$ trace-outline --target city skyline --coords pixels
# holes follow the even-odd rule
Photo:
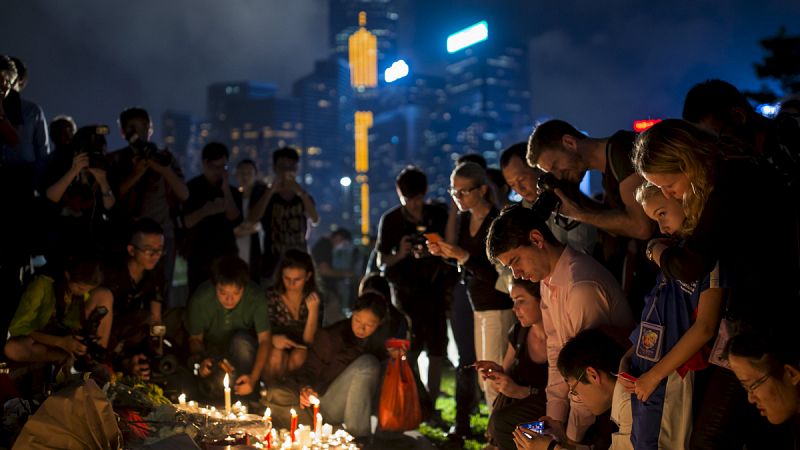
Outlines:
[[[412,72],[435,73],[443,69],[444,40],[447,34],[485,17],[493,30],[504,29],[530,46],[532,120],[550,115],[572,121],[592,133],[600,134],[629,126],[634,119],[679,115],[683,96],[692,83],[719,76],[745,89],[759,89],[751,65],[761,57],[757,39],[774,35],[783,24],[789,33],[797,33],[800,6],[794,2],[774,0],[754,4],[744,1],[715,2],[701,1],[686,5],[652,5],[623,0],[602,3],[579,1],[566,6],[510,1],[500,5],[486,1],[426,2],[408,0],[399,7],[398,52],[410,62]],[[25,95],[41,104],[49,118],[62,113],[72,114],[79,123],[105,122],[113,126],[120,109],[136,104],[148,108],[157,120],[167,110],[179,110],[201,117],[205,109],[205,88],[214,82],[249,80],[275,83],[281,95],[289,95],[294,81],[311,72],[315,61],[326,58],[330,50],[327,1],[317,0],[208,3],[203,6],[184,0],[162,4],[146,1],[134,5],[90,0],[75,6],[42,1],[11,0],[3,7],[12,19],[0,32],[1,52],[19,56],[28,63],[32,80]],[[113,132],[112,149],[122,140]]]

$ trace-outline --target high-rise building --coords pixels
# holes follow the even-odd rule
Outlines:
[[[358,14],[365,11],[367,20],[366,29],[377,37],[378,47],[378,58],[379,70],[384,69],[387,63],[391,63],[397,55],[397,38],[399,14],[399,2],[405,0],[329,0],[329,40],[332,52],[336,56],[346,60],[348,55],[348,41],[351,35],[359,29]]]
[[[460,155],[475,152],[482,154],[490,164],[497,163],[500,151],[509,145],[524,139],[531,126],[529,76],[527,46],[508,45],[491,38],[451,54],[446,70],[446,87],[450,117],[450,134],[448,141],[452,151]]]
[[[324,233],[333,226],[343,226],[352,229],[356,223],[353,217],[352,198],[353,194],[349,186],[343,186],[340,182],[342,177],[354,178],[354,158],[352,132],[354,112],[350,84],[350,74],[347,62],[339,58],[333,57],[316,62],[313,72],[295,82],[293,86],[293,94],[300,104],[300,114],[303,125],[301,146],[303,150],[301,163],[305,174],[305,183],[309,191],[314,197],[322,220],[318,230]]]
[[[448,118],[444,78],[418,74],[412,74],[393,83],[382,86],[373,127],[370,132],[371,152],[370,162],[371,172],[378,174],[390,174],[390,176],[372,177],[373,213],[378,209],[378,215],[396,202],[394,177],[406,164],[415,164],[425,171],[429,180],[429,193],[435,197],[446,197],[450,171],[452,166],[451,157],[446,141],[448,134]]]
[[[300,100],[293,98],[282,98],[277,96],[277,88],[274,84],[246,81],[215,83],[208,88],[208,114],[211,127],[211,139],[222,142],[229,146],[232,162],[244,159],[253,159],[263,171],[271,167],[271,153],[274,149],[285,146],[299,147],[302,143],[301,132],[303,128]]]
[[[207,121],[193,116],[188,113],[169,110],[162,115],[162,133],[166,147],[171,151],[178,161],[186,180],[198,175],[202,172],[201,150],[209,142],[211,126]]]

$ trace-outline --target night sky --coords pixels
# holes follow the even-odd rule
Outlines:
[[[414,70],[432,73],[443,68],[445,35],[484,18],[489,21],[490,33],[504,33],[530,43],[532,117],[560,117],[598,137],[630,125],[637,118],[679,116],[684,94],[696,82],[715,77],[726,79],[743,89],[759,88],[752,64],[763,56],[757,40],[776,34],[782,24],[790,34],[800,33],[800,0],[727,1],[700,0],[671,2],[631,0],[492,1],[476,0],[456,2],[412,0],[401,11],[400,50]],[[158,128],[163,110],[174,109],[204,116],[206,88],[212,81],[255,80],[275,82],[284,94],[290,93],[292,81],[310,72],[314,61],[327,55],[327,2],[323,0],[229,0],[107,1],[3,0],[0,52],[21,57],[29,66],[31,80],[24,95],[40,104],[49,118],[62,113],[72,114],[80,125],[97,122],[113,125],[121,108],[138,104],[149,109]]]

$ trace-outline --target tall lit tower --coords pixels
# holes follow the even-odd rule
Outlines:
[[[376,36],[366,29],[366,12],[360,11],[358,17],[359,28],[348,39],[348,50],[351,79],[351,85],[356,91],[361,92],[377,87],[378,72],[377,67],[378,45]],[[362,239],[366,239],[370,228],[370,209],[368,176],[369,164],[369,130],[373,123],[373,111],[355,111],[354,120],[355,164],[356,180],[360,187],[361,230]]]

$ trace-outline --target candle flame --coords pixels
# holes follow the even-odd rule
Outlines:
[[[309,402],[313,405],[319,405],[320,401],[316,396],[312,395],[310,396],[309,397]]]
[[[186,398],[186,395],[182,393],[183,394],[179,395],[179,402],[181,403],[185,402]]]
[[[271,416],[271,410],[268,406],[265,410],[264,414],[264,418],[270,418]]]
[[[297,416],[297,412],[292,408],[290,411],[291,416]]]
[[[229,388],[229,376],[226,372],[223,382],[224,388],[227,389]]]

